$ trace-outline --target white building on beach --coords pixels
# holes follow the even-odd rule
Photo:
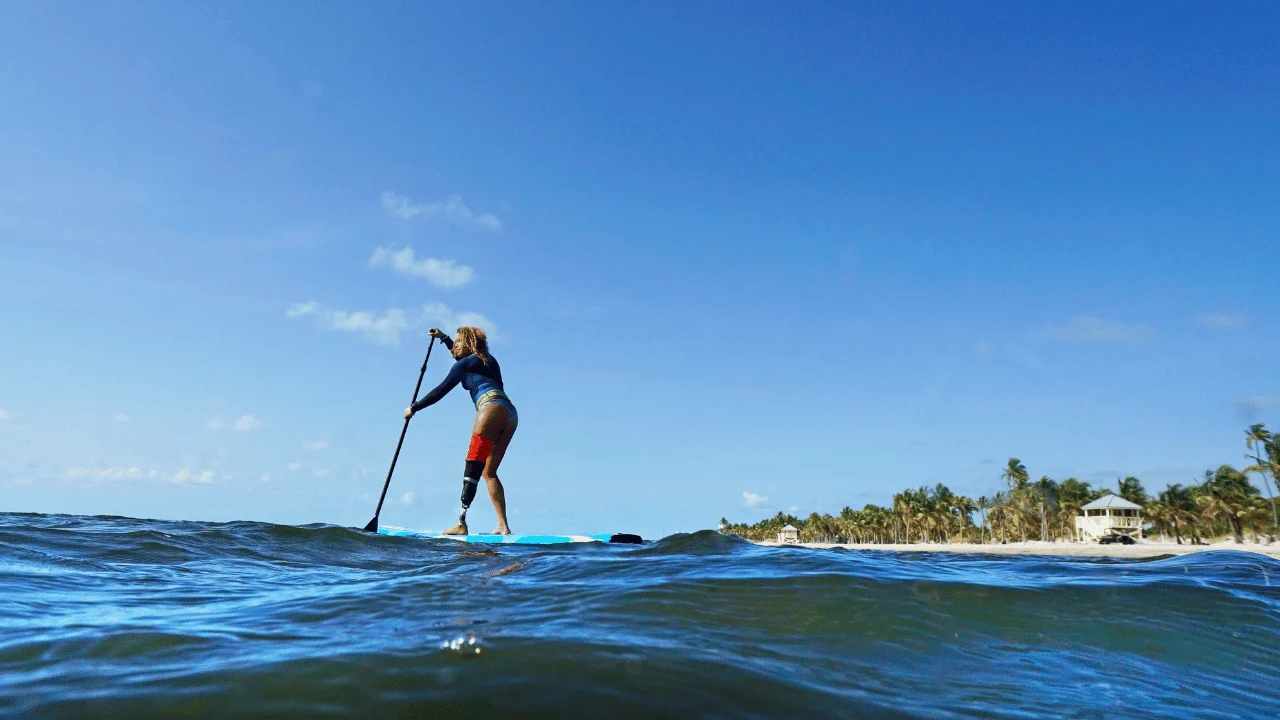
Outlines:
[[[1141,506],[1115,495],[1106,495],[1081,507],[1084,515],[1075,517],[1075,523],[1077,539],[1081,541],[1095,541],[1105,536],[1122,534],[1139,539],[1143,538],[1142,529]]]
[[[794,544],[798,543],[798,530],[793,526],[788,524],[782,528],[777,537],[780,544]]]

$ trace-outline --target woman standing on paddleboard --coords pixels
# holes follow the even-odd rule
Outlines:
[[[428,334],[443,341],[456,361],[442,382],[404,412],[406,418],[437,402],[460,383],[469,392],[476,407],[476,416],[466,459],[461,499],[462,507],[458,524],[442,533],[449,535],[467,535],[466,513],[476,493],[479,480],[484,478],[499,521],[494,533],[504,535],[511,534],[507,519],[504,489],[496,473],[518,424],[517,410],[504,392],[501,371],[497,361],[489,354],[485,332],[477,327],[465,326],[458,328],[456,338],[452,340],[438,329],[432,328]]]

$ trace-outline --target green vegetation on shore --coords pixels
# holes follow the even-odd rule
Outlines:
[[[860,510],[845,507],[838,515],[812,513],[805,519],[782,513],[752,524],[721,522],[721,531],[751,540],[773,540],[787,523],[798,529],[801,542],[864,543],[942,542],[995,542],[1074,539],[1075,517],[1083,514],[1080,507],[1113,491],[1070,477],[1060,482],[1045,476],[1033,482],[1023,462],[1011,457],[1001,475],[1008,489],[975,499],[955,494],[944,484],[896,493],[890,508],[869,504]],[[1205,472],[1203,477],[1188,484],[1174,483],[1151,498],[1137,477],[1120,479],[1117,494],[1141,506],[1147,534],[1197,543],[1205,539],[1228,535],[1243,543],[1246,533],[1273,538],[1278,533],[1275,488],[1280,478],[1280,437],[1257,423],[1246,431],[1247,460],[1253,461],[1241,471],[1228,464]],[[1250,475],[1261,477],[1268,499],[1250,482]]]

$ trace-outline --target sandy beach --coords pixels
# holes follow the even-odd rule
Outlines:
[[[1024,543],[992,544],[970,544],[964,543],[862,544],[806,543],[787,545],[818,549],[842,548],[850,550],[869,551],[975,553],[1001,555],[1045,555],[1083,557],[1148,558],[1211,551],[1232,551],[1254,553],[1280,559],[1280,541],[1269,545],[1249,543],[1237,544],[1229,540],[1205,545],[1178,544],[1174,542],[1144,541],[1133,545],[1028,541]],[[772,541],[763,541],[756,544],[777,547],[779,543]]]

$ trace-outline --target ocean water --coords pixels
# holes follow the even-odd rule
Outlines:
[[[0,717],[806,718],[1077,717],[1280,718],[1280,561],[1233,551],[1142,561],[763,548],[710,532],[674,536],[641,546],[470,546],[444,541],[374,536],[341,527],[152,521],[120,518],[0,514]]]

